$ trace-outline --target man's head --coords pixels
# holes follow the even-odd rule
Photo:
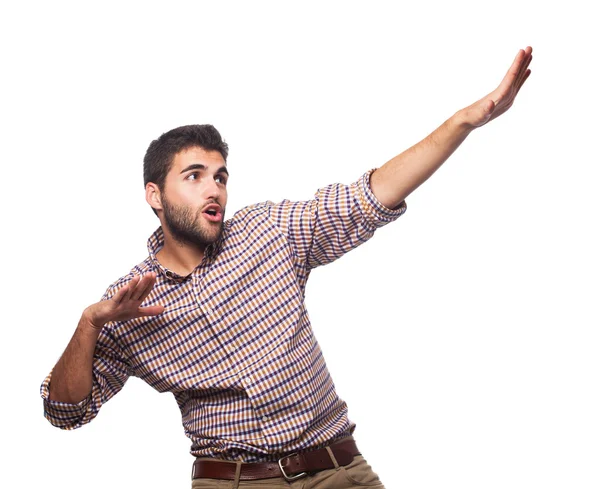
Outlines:
[[[210,125],[193,125],[179,127],[164,134],[150,144],[144,159],[144,182],[146,190],[146,199],[163,225],[177,241],[203,247],[216,241],[222,232],[223,220],[227,199],[226,185],[228,176],[226,165],[228,147],[216,129]]]

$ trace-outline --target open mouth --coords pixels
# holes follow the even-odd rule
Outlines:
[[[203,214],[206,216],[209,221],[216,222],[220,221],[222,217],[222,211],[219,205],[215,204],[207,206],[203,211]]]

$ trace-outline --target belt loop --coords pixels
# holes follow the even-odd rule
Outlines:
[[[333,463],[336,470],[336,471],[340,469],[339,465],[330,447],[328,446],[325,447]]]
[[[241,461],[237,461],[236,464],[236,470],[234,482],[232,488],[233,489],[238,489],[240,478],[242,463]]]

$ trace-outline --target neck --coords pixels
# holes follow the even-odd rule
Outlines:
[[[205,247],[195,244],[178,242],[174,239],[167,228],[163,226],[164,240],[164,246],[157,252],[156,257],[160,264],[178,274],[182,276],[188,275],[202,262],[205,252]]]

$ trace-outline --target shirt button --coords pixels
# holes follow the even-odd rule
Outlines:
[[[206,314],[210,316],[213,314],[213,310],[211,308],[207,308],[206,310]]]
[[[262,417],[262,421],[266,421],[264,422],[268,421],[269,417],[268,419],[268,415],[267,417],[266,415]]]
[[[251,384],[253,380],[252,377],[253,376],[249,376],[245,378],[244,377],[243,382],[246,386],[247,385]]]

